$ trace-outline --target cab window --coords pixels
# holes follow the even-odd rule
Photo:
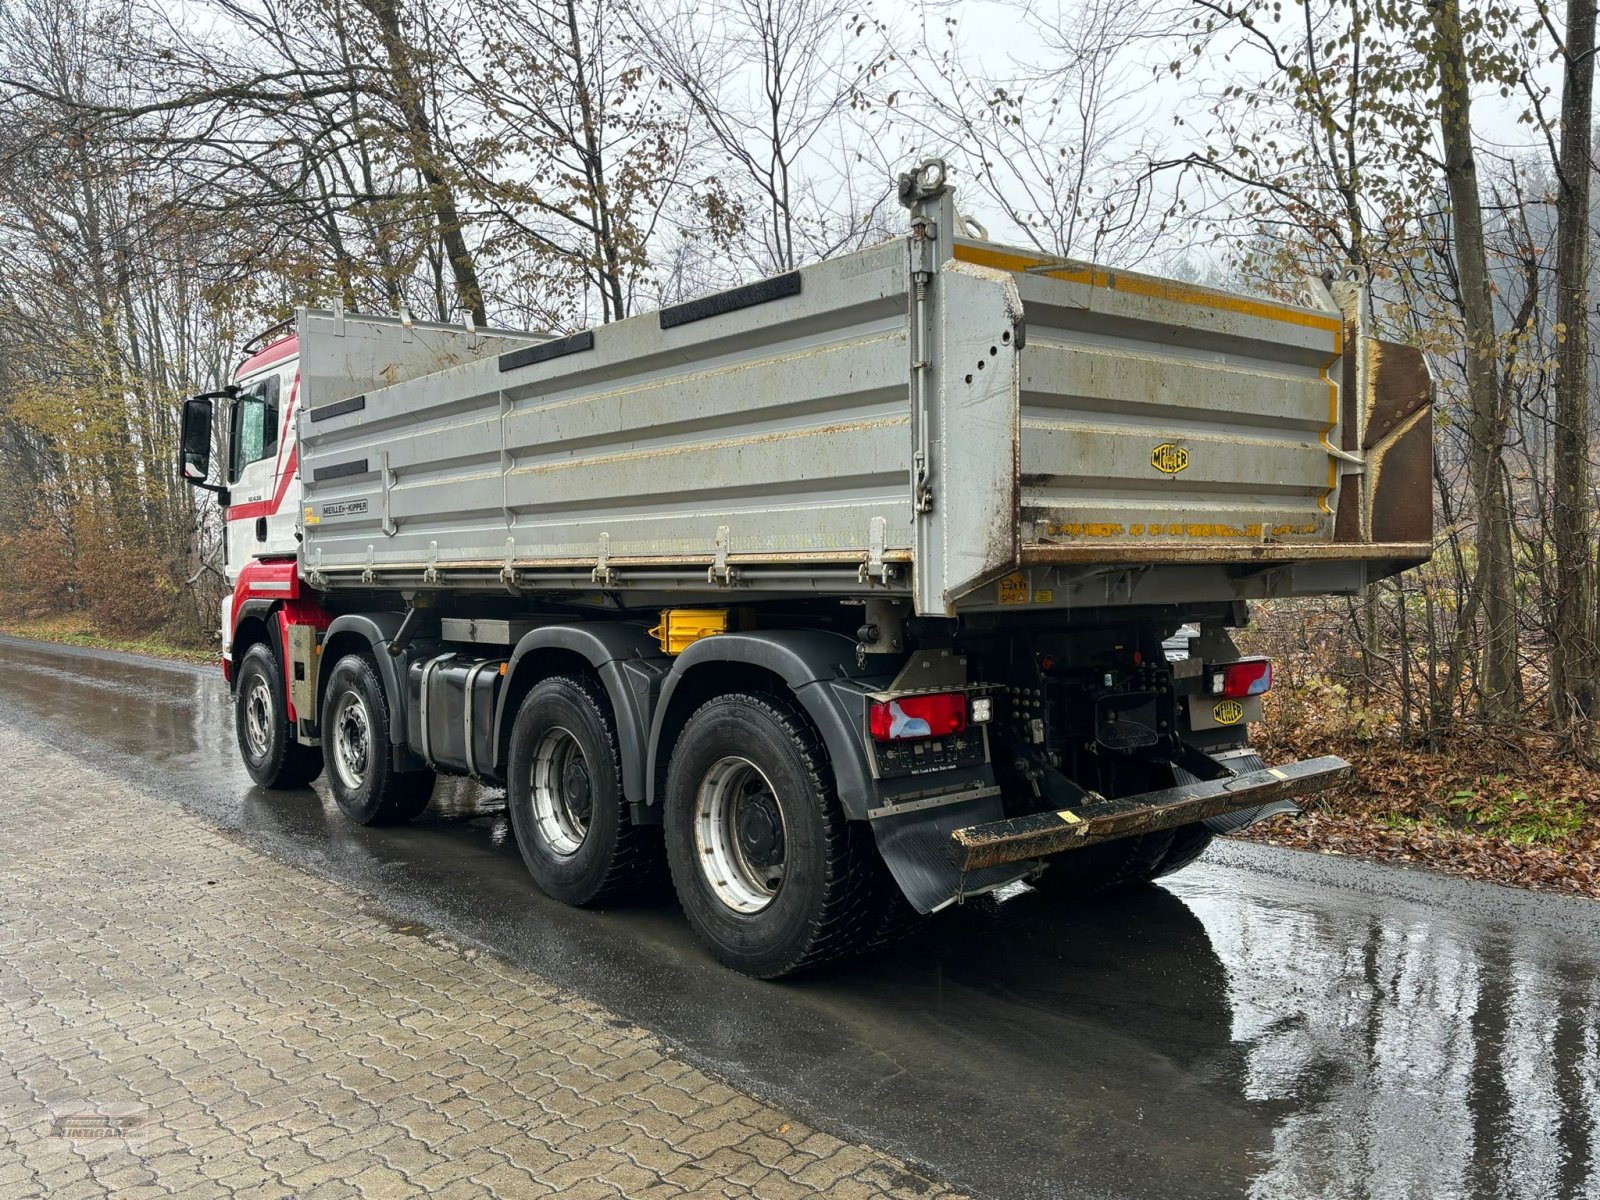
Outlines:
[[[252,385],[236,397],[233,406],[230,438],[229,483],[237,482],[245,467],[259,460],[276,456],[278,445],[280,380],[278,375],[272,375]]]

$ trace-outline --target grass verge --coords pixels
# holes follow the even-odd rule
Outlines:
[[[85,617],[70,614],[22,620],[0,618],[0,634],[51,642],[135,653],[179,661],[213,664],[217,661],[216,651],[179,646],[155,635],[133,638],[111,637],[98,632]]]

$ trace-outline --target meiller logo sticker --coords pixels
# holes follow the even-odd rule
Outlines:
[[[1244,707],[1238,700],[1226,699],[1215,704],[1213,708],[1213,717],[1219,724],[1230,725],[1238,723],[1244,715]]]
[[[1152,467],[1165,474],[1174,475],[1186,469],[1189,464],[1189,454],[1186,448],[1169,443],[1162,443],[1153,449],[1151,459]]]

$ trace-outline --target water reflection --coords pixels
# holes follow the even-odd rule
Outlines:
[[[1241,896],[1237,880],[1213,871],[1173,885],[1204,924],[1227,971],[1234,1037],[1247,1049],[1242,1087],[1249,1100],[1281,1107],[1264,1167],[1250,1186],[1252,1196],[1539,1197],[1600,1196],[1595,1149],[1600,1113],[1600,979],[1591,943],[1557,944],[1398,903],[1382,914],[1316,909],[1270,885]]]

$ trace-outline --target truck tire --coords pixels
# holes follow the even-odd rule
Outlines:
[[[390,718],[389,706],[375,660],[369,654],[357,653],[340,658],[329,677],[322,708],[321,733],[327,759],[330,789],[343,815],[358,825],[388,825],[409,822],[427,808],[437,777],[432,771],[396,772],[389,753]]]
[[[523,700],[511,732],[507,788],[508,808],[519,851],[538,888],[553,898],[573,906],[588,906],[643,887],[660,878],[658,831],[633,826],[622,790],[618,741],[609,703],[596,683],[581,677],[557,676],[540,681]]]
[[[294,739],[288,717],[283,670],[268,644],[258,643],[250,647],[241,661],[235,688],[236,735],[246,769],[256,784],[269,789],[292,789],[307,786],[323,769],[323,757],[319,748],[304,746]]]
[[[883,939],[893,885],[865,825],[848,821],[836,797],[831,769],[819,738],[798,707],[785,698],[763,694],[730,694],[707,701],[688,720],[673,750],[668,773],[664,818],[668,862],[682,907],[697,935],[723,964],[757,978],[773,978],[854,954]]]
[[[1153,879],[1174,873],[1190,865],[1208,849],[1215,835],[1202,823],[1196,822],[1179,828],[1174,831],[1171,845],[1154,872]]]

